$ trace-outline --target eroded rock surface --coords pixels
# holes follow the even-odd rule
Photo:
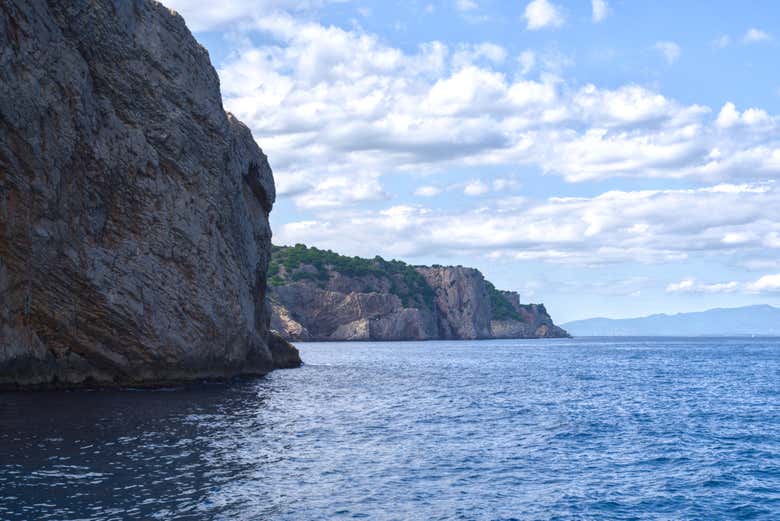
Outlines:
[[[271,169],[247,128],[223,109],[218,79],[206,52],[193,38],[181,17],[152,0],[3,0],[0,4],[0,297],[0,387],[141,384],[269,372],[281,360],[289,367],[296,354],[269,349],[268,312],[264,302],[271,233],[267,218],[276,197]]]
[[[394,261],[346,257],[327,251],[297,245],[293,247],[274,247],[269,292],[272,304],[272,327],[286,338],[294,340],[408,340],[566,337],[568,333],[555,325],[543,305],[521,303],[517,293],[497,291],[477,269],[461,267],[417,267]]]
[[[490,298],[482,275],[477,269],[460,267],[422,267],[417,269],[423,276],[430,287],[434,289],[440,337],[444,339],[471,339],[488,338],[492,336],[490,326],[491,313]]]

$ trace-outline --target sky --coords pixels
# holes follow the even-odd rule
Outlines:
[[[780,305],[780,71],[775,60],[780,50],[780,3],[775,1],[483,0],[163,0],[183,16],[199,41],[207,48],[220,78],[225,107],[249,126],[273,168],[279,196],[271,218],[275,244],[303,243],[349,255],[400,259],[413,264],[448,264],[477,267],[499,288],[518,291],[523,302],[544,302],[557,322],[600,316],[615,318],[757,304]]]

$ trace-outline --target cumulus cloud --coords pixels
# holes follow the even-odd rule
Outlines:
[[[315,186],[325,176],[387,175],[412,169],[434,171],[458,164],[466,167],[531,164],[572,181],[618,177],[692,177],[713,180],[774,178],[780,174],[780,145],[775,118],[755,107],[740,112],[732,105],[724,106],[716,116],[707,106],[684,105],[646,87],[631,85],[606,90],[593,85],[575,87],[547,72],[549,64],[531,51],[522,54],[521,66],[541,69],[540,79],[511,78],[493,67],[506,59],[506,50],[492,43],[462,45],[451,48],[439,42],[424,43],[412,54],[386,45],[370,33],[298,21],[282,14],[256,21],[259,27],[274,39],[269,45],[242,47],[220,70],[226,107],[251,126],[256,138],[269,154],[280,184],[296,187]]]
[[[165,5],[183,15],[190,29],[194,31],[202,31],[223,28],[229,25],[236,25],[247,28],[253,26],[256,19],[267,13],[279,10],[284,10],[293,12],[310,10],[327,4],[344,2],[349,0],[222,0],[218,2],[211,0],[161,0]]]
[[[521,65],[521,72],[524,76],[528,74],[533,70],[536,63],[536,53],[531,50],[525,50],[519,55],[518,60]]]
[[[456,0],[456,9],[463,12],[475,10],[479,7],[475,1],[471,0]]]
[[[606,0],[591,0],[592,8],[592,18],[593,22],[598,23],[602,21],[607,17],[609,13],[609,9],[608,4]]]
[[[499,192],[503,194],[519,188],[520,184],[514,176],[507,177],[497,177],[489,181],[478,179],[473,179],[467,182],[453,183],[443,187],[439,186],[428,185],[420,186],[414,191],[414,195],[421,197],[433,197],[445,192],[461,192],[465,195],[473,197],[481,196],[493,192]]]
[[[743,37],[743,43],[757,43],[764,42],[772,40],[772,36],[768,33],[760,29],[756,28],[750,28]]]
[[[500,64],[505,61],[507,54],[506,50],[502,47],[492,43],[487,42],[479,44],[462,45],[453,53],[452,60],[452,66],[457,69],[466,67],[477,64],[481,61],[494,64]]]
[[[360,177],[348,176],[329,176],[314,184],[311,189],[298,196],[297,203],[301,208],[331,208],[369,201],[376,201],[389,198],[378,181],[378,175],[365,175]]]
[[[706,294],[727,293],[732,293],[737,292],[740,288],[740,283],[733,281],[722,283],[707,284],[698,282],[694,279],[690,278],[678,282],[669,284],[665,290],[669,293],[702,293]]]
[[[620,177],[647,178],[688,178],[704,182],[741,182],[780,178],[780,134],[776,117],[757,107],[741,110],[729,103],[717,111],[702,105],[682,104],[649,87],[628,85],[607,89],[592,85],[576,85],[560,77],[568,58],[558,53],[526,50],[519,56],[521,76],[503,73],[507,50],[491,42],[449,45],[436,41],[420,44],[415,51],[402,51],[359,27],[348,30],[277,13],[253,18],[253,27],[264,35],[262,46],[247,41],[225,60],[219,71],[226,107],[248,125],[272,162],[281,196],[293,197],[297,204],[310,208],[337,205],[337,199],[325,193],[329,177],[337,187],[347,178],[354,180],[355,192],[343,198],[344,206],[386,198],[382,180],[391,175],[441,172],[453,167],[529,166],[573,182]]]
[[[740,282],[734,281],[708,284],[698,282],[692,278],[684,279],[678,282],[669,284],[665,290],[669,293],[697,293],[704,294],[727,293],[733,293],[740,292],[749,294],[770,293],[780,292],[780,273],[776,274],[765,275],[754,281],[744,282]]]
[[[505,192],[509,190],[513,190],[520,187],[520,182],[513,178],[494,178],[491,183],[493,191],[500,192]]]
[[[749,293],[778,292],[780,292],[780,273],[776,274],[766,275],[753,282],[747,284],[746,288]]]
[[[676,43],[671,41],[660,41],[655,44],[655,49],[662,53],[663,56],[666,61],[670,65],[674,63],[680,58],[681,54],[681,50],[680,46]]]
[[[545,28],[554,28],[561,27],[565,22],[565,18],[560,7],[547,0],[534,0],[527,4],[524,13],[526,24],[528,30],[537,30]]]
[[[482,195],[490,191],[490,187],[486,184],[480,180],[473,180],[466,184],[463,191],[464,194],[470,196],[477,196]]]
[[[436,210],[420,206],[403,206],[404,221],[395,219],[389,227],[387,214],[382,211],[357,210],[334,218],[325,217],[302,228],[294,223],[277,228],[277,236],[286,242],[310,242],[347,252],[371,255],[378,246],[386,256],[413,256],[436,252],[440,257],[455,252],[511,259],[582,265],[599,265],[624,262],[653,263],[684,261],[692,257],[717,258],[735,251],[745,255],[766,253],[772,238],[780,235],[780,191],[774,185],[726,184],[696,189],[628,191],[611,191],[592,197],[557,197],[541,200],[512,197],[499,198],[486,207],[480,206],[454,211]],[[729,290],[726,286],[712,286],[701,291]],[[377,234],[385,238],[380,246],[370,239]],[[723,241],[728,237],[740,237],[738,242]]]
[[[433,197],[438,195],[443,191],[439,188],[434,186],[427,185],[419,187],[415,190],[414,194],[421,197]]]
[[[716,125],[721,128],[725,129],[737,126],[773,128],[775,124],[775,118],[771,117],[766,111],[756,108],[750,108],[741,113],[737,109],[733,103],[728,102],[721,108],[716,121]]]

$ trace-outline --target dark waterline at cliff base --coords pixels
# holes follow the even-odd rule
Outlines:
[[[780,341],[773,339],[580,339],[572,340],[396,343],[301,344],[305,366],[298,370],[275,372],[262,379],[161,390],[0,394],[0,519],[354,519],[777,519],[780,515]]]

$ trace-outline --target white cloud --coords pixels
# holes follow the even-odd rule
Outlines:
[[[492,181],[491,185],[494,192],[503,192],[516,189],[520,187],[520,183],[516,179],[512,178],[497,178]]]
[[[160,0],[168,7],[180,13],[185,19],[189,28],[194,31],[212,30],[227,26],[252,27],[256,19],[268,13],[280,10],[297,11],[304,11],[314,9],[330,3],[341,3],[349,0],[222,0],[218,2],[211,0]]]
[[[440,188],[433,186],[426,185],[428,186],[422,186],[417,188],[414,193],[416,196],[425,197],[433,197],[440,194],[442,191]]]
[[[381,212],[357,210],[330,218],[325,216],[315,225],[307,225],[304,231],[283,226],[275,232],[286,242],[307,242],[356,254],[375,255],[371,250],[380,248],[379,254],[389,256],[414,256],[434,252],[441,257],[453,252],[556,263],[584,265],[598,265],[622,262],[650,263],[679,262],[693,257],[719,259],[727,252],[739,252],[744,256],[763,255],[767,252],[766,240],[780,233],[780,191],[773,185],[729,185],[681,190],[612,191],[593,197],[555,197],[544,200],[500,196],[485,207],[483,198],[475,208],[460,208],[451,211],[430,209],[423,207],[406,207],[407,221],[402,233],[389,229]],[[730,286],[704,285],[702,291],[730,291]],[[488,184],[480,180],[474,185],[487,197]],[[385,238],[380,245],[371,239],[378,234]],[[724,241],[725,237],[740,238],[737,242]]]
[[[724,129],[733,127],[739,125],[750,127],[772,127],[775,123],[774,118],[770,117],[766,111],[756,108],[750,108],[741,113],[737,109],[733,103],[728,102],[721,108],[716,121],[717,126]]]
[[[724,128],[728,128],[738,123],[740,119],[740,115],[733,103],[727,102],[721,109],[716,121],[717,126]]]
[[[743,37],[743,43],[756,43],[769,41],[773,39],[770,34],[760,29],[754,28],[750,28]]]
[[[518,60],[521,65],[521,74],[526,75],[532,71],[536,63],[536,55],[534,51],[530,50],[526,50],[520,53]]]
[[[780,273],[776,274],[766,275],[751,283],[747,284],[746,288],[749,293],[778,292],[780,292]]]
[[[560,7],[547,0],[534,0],[527,4],[524,13],[528,30],[537,30],[545,28],[555,28],[560,27],[565,23],[565,19],[563,15]]]
[[[728,282],[707,284],[698,282],[694,279],[690,278],[674,283],[669,284],[665,290],[669,293],[699,293],[703,294],[730,293],[740,292],[748,294],[771,293],[780,292],[780,273],[763,276],[754,281],[748,282],[742,282],[732,281]]]
[[[592,18],[593,22],[598,23],[602,21],[607,17],[609,13],[609,9],[608,4],[605,0],[592,0]]]
[[[692,290],[695,286],[695,279],[685,279],[681,281],[676,283],[671,283],[667,286],[666,291],[671,293],[682,292],[687,292]]]
[[[689,278],[676,283],[669,284],[665,290],[669,293],[702,293],[706,294],[725,293],[732,293],[737,292],[740,288],[740,283],[733,281],[722,283],[708,284],[698,283],[695,279]]]
[[[360,177],[348,176],[330,176],[315,184],[312,189],[297,197],[297,204],[303,208],[334,208],[367,201],[375,201],[389,198],[378,181],[378,174]]]
[[[655,49],[661,52],[665,59],[668,64],[673,64],[680,58],[681,54],[681,50],[680,46],[676,43],[671,41],[660,41],[655,44]]]
[[[742,282],[733,281],[727,282],[707,284],[698,282],[692,278],[684,279],[676,283],[672,283],[667,286],[666,291],[670,293],[702,293],[706,294],[723,293],[732,293],[739,292],[749,294],[769,293],[780,292],[780,273],[765,275],[754,281]],[[776,262],[772,263],[764,263],[765,266],[777,266]]]
[[[461,45],[458,49],[452,56],[452,66],[457,69],[477,64],[482,60],[494,64],[500,64],[505,61],[507,54],[506,50],[501,46],[491,43],[485,43],[470,45]]]
[[[687,178],[707,182],[762,180],[780,177],[780,134],[775,117],[756,107],[741,112],[727,104],[715,115],[709,107],[683,104],[639,84],[609,89],[569,83],[559,75],[568,58],[554,53],[523,52],[520,59],[523,71],[539,70],[538,80],[507,75],[499,65],[506,60],[506,49],[489,42],[449,47],[440,42],[428,42],[409,53],[388,45],[376,36],[357,28],[350,30],[308,22],[278,14],[254,20],[255,26],[265,34],[267,44],[241,47],[223,63],[220,74],[226,108],[248,124],[271,160],[281,193],[311,207],[312,201],[303,194],[308,190],[315,191],[328,177],[354,179],[356,184],[374,188],[363,191],[364,197],[346,197],[345,205],[381,196],[383,178],[412,171],[431,174],[457,167],[530,166],[573,182],[614,177],[653,178]]]
[[[433,197],[445,192],[459,191],[468,196],[481,196],[493,192],[500,193],[504,195],[509,191],[517,189],[521,186],[518,180],[514,176],[508,177],[497,177],[487,182],[481,179],[474,179],[470,181],[450,184],[444,187],[429,185],[420,186],[414,191],[414,195],[421,197]]]
[[[477,9],[479,6],[475,1],[471,0],[456,0],[456,9],[463,12]]]
[[[491,188],[486,184],[480,180],[474,180],[466,184],[463,191],[465,195],[472,196],[479,196],[489,192]]]

